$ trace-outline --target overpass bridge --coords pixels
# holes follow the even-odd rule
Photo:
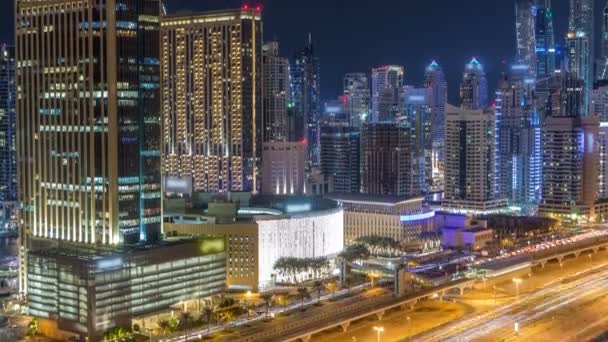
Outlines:
[[[245,336],[240,336],[238,340],[247,342],[268,341],[297,341],[308,342],[314,334],[340,327],[345,333],[352,322],[375,315],[380,321],[387,310],[411,308],[420,301],[435,297],[441,298],[450,291],[457,291],[461,296],[466,289],[472,289],[475,284],[484,279],[463,279],[447,283],[431,289],[399,297],[389,295],[348,304],[327,312],[316,312],[312,315],[304,318],[274,326],[268,326]],[[586,252],[595,253],[602,249],[608,249],[608,236],[600,236],[565,245],[553,247],[545,250],[534,252],[524,258],[532,266],[539,266],[544,267],[546,263],[554,260],[561,263],[566,257],[577,257]],[[521,256],[513,258],[522,260]]]
[[[446,293],[457,290],[460,295],[467,289],[471,289],[478,280],[474,279],[464,279],[451,282],[438,287],[421,292],[398,297],[391,294],[376,298],[363,301],[357,301],[351,304],[338,307],[325,312],[315,312],[314,315],[271,327],[267,327],[246,336],[239,336],[239,341],[249,342],[266,341],[299,341],[308,342],[313,335],[327,330],[340,327],[345,333],[352,322],[371,316],[375,316],[380,320],[388,310],[397,309],[412,308],[417,302],[434,297],[442,298]]]

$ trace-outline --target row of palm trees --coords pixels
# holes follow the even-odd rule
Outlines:
[[[320,279],[329,274],[330,268],[330,262],[326,257],[310,258],[282,257],[277,260],[273,266],[274,270],[278,273],[279,280],[291,283],[299,283],[303,281],[315,279]]]

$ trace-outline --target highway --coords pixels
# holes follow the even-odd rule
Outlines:
[[[547,340],[547,327],[561,324],[561,320],[571,320],[573,315],[563,316],[564,312],[579,312],[573,308],[579,307],[583,304],[605,299],[608,294],[608,269],[602,264],[579,276],[563,280],[557,279],[550,282],[533,292],[522,294],[518,299],[486,311],[415,337],[414,340],[423,342],[432,341],[510,340],[528,340],[532,335]],[[577,340],[581,334],[587,334],[593,330],[600,331],[607,326],[605,317],[600,320],[588,321],[586,325],[580,325],[580,332],[578,327],[572,327],[568,333],[572,340]],[[563,341],[567,340],[562,334],[558,340]],[[518,323],[518,332],[515,331],[515,323]],[[605,306],[597,310],[607,310]],[[582,316],[577,319],[586,320]],[[590,325],[598,329],[590,329]]]

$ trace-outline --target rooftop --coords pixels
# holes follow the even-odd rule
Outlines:
[[[423,201],[425,197],[421,196],[402,196],[380,195],[354,194],[338,193],[333,193],[326,196],[326,198],[342,202],[348,202],[355,203],[355,202],[372,204],[385,205],[396,205],[402,203],[408,202]]]

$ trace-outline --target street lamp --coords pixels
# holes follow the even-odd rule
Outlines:
[[[250,318],[250,316],[249,303],[252,296],[252,292],[251,291],[247,291],[246,293],[245,308],[247,311],[247,317]]]
[[[516,289],[516,297],[519,297],[519,286],[522,281],[522,279],[518,278],[514,278],[511,280],[515,283]]]
[[[406,316],[406,320],[408,325],[408,341],[412,340],[411,339],[412,332],[411,329],[411,320],[410,316]]]
[[[592,254],[588,254],[589,259],[591,264],[591,268],[593,268]]]
[[[384,327],[380,327],[374,326],[373,328],[377,333],[377,341],[380,342],[380,335],[383,331],[384,333]]]

